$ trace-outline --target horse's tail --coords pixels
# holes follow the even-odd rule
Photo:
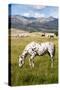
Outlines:
[[[55,56],[55,44],[54,47],[53,56]]]

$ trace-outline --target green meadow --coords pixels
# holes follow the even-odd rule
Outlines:
[[[11,46],[10,44],[11,48],[11,53],[10,51],[11,55],[11,62],[9,62],[11,66],[11,77],[10,75],[11,81],[11,86],[29,85],[33,85],[48,84],[53,84],[58,83],[58,37],[56,37],[52,39],[51,39],[48,37],[40,37],[39,35],[35,35],[35,37],[32,33],[30,36],[26,37],[11,37]],[[24,50],[25,46],[29,43],[33,41],[35,41],[40,43],[48,41],[53,41],[55,45],[55,52],[54,61],[54,65],[53,69],[51,69],[50,64],[51,64],[50,57],[48,54],[46,54],[42,56],[36,56],[34,59],[35,66],[34,68],[30,68],[29,63],[29,56],[26,57],[25,62],[25,63],[21,69],[18,65],[19,55],[21,55],[23,50]]]

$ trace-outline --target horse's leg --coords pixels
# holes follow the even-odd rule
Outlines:
[[[34,59],[33,61],[35,54],[32,54],[32,55],[29,60],[29,64],[31,68],[32,66],[34,69]]]
[[[48,52],[51,58],[51,68],[53,68],[53,49],[50,48],[52,47],[48,48]]]
[[[53,55],[54,54],[50,53],[51,59],[51,68],[53,68]]]
[[[53,57],[51,55],[51,68],[53,68]]]
[[[31,62],[31,58],[29,58],[29,62],[30,68],[32,66]]]
[[[32,60],[32,66],[34,69],[34,60]]]

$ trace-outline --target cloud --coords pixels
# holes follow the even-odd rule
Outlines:
[[[30,17],[36,17],[34,18],[41,17],[45,17],[45,14],[43,13],[39,13],[41,12],[37,10],[40,10],[46,7],[47,6],[36,5],[32,5],[30,8],[32,9],[30,10],[29,11],[24,13],[23,16]]]
[[[38,17],[44,17],[46,16],[42,13],[35,12],[29,11],[31,12],[24,13],[23,16],[29,17],[33,17],[37,18]]]
[[[31,6],[35,9],[42,9],[46,7],[47,6],[39,5],[33,5]]]
[[[33,15],[36,17],[45,17],[45,15],[44,14],[36,13]]]
[[[29,17],[31,15],[28,13],[24,13],[23,16]]]
[[[58,18],[59,17],[58,12],[59,11],[53,11],[53,13],[50,13],[49,16],[54,16],[52,17]]]

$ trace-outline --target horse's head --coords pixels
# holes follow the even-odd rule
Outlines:
[[[19,67],[22,67],[24,63],[24,56],[19,56]]]

